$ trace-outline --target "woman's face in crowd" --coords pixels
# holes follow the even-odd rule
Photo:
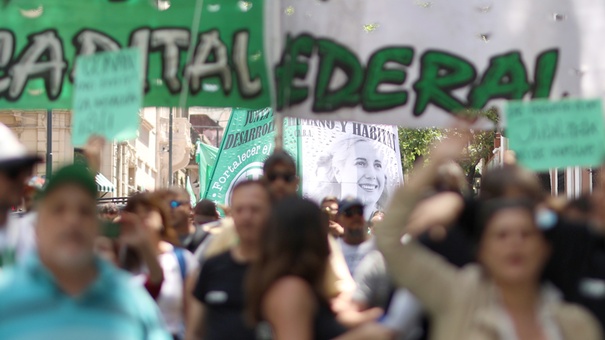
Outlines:
[[[341,184],[341,197],[350,196],[365,200],[366,205],[375,204],[380,198],[384,190],[386,178],[383,161],[369,142],[363,141],[355,143],[349,150],[342,150],[342,152],[349,152],[344,162],[344,167],[338,170],[338,179]]]
[[[500,209],[489,221],[482,237],[479,250],[479,259],[493,279],[497,282],[509,284],[522,283],[539,280],[544,265],[549,255],[549,248],[542,234],[535,225],[534,217],[529,211],[519,208]]]

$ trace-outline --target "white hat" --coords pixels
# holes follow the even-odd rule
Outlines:
[[[24,145],[20,142],[10,129],[0,122],[0,169],[10,168],[31,165],[41,162],[43,160],[38,156],[28,152]]]

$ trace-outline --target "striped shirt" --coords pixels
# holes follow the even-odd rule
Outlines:
[[[82,294],[76,297],[65,294],[57,285],[52,275],[41,263],[37,255],[33,252],[22,264],[4,271],[0,275],[0,339],[25,340],[57,339],[66,340],[167,340],[173,338],[165,330],[158,308],[147,292],[133,284],[129,275],[100,259],[96,260],[98,270],[96,279]]]

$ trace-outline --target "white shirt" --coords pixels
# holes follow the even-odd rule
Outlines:
[[[6,225],[0,226],[0,267],[12,265],[19,262],[27,254],[36,248],[35,231],[35,225],[37,214],[32,212],[21,216],[16,214],[9,214]]]
[[[339,238],[337,241],[342,251],[343,255],[348,267],[351,274],[354,274],[356,268],[364,257],[372,250],[376,249],[375,244],[373,239],[369,239],[358,245],[350,245],[344,242],[343,238]]]
[[[184,298],[183,293],[185,284],[182,279],[180,266],[174,250],[162,253],[158,259],[163,270],[164,281],[163,281],[160,293],[157,299],[157,303],[163,316],[169,331],[173,334],[183,334],[184,328],[184,307],[183,302]],[[188,277],[194,273],[200,265],[191,252],[182,249],[186,266],[186,276]]]

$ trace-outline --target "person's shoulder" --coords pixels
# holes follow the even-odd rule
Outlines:
[[[580,305],[564,302],[559,302],[555,308],[555,316],[556,314],[560,326],[566,334],[575,333],[575,330],[582,330],[582,337],[579,333],[577,338],[588,339],[602,339],[602,330],[598,321],[590,312]]]
[[[310,284],[303,279],[297,276],[287,276],[279,279],[274,283],[270,287],[266,294],[266,301],[269,307],[278,306],[278,305],[285,306],[291,305],[295,306],[306,301],[313,300],[314,293]]]

